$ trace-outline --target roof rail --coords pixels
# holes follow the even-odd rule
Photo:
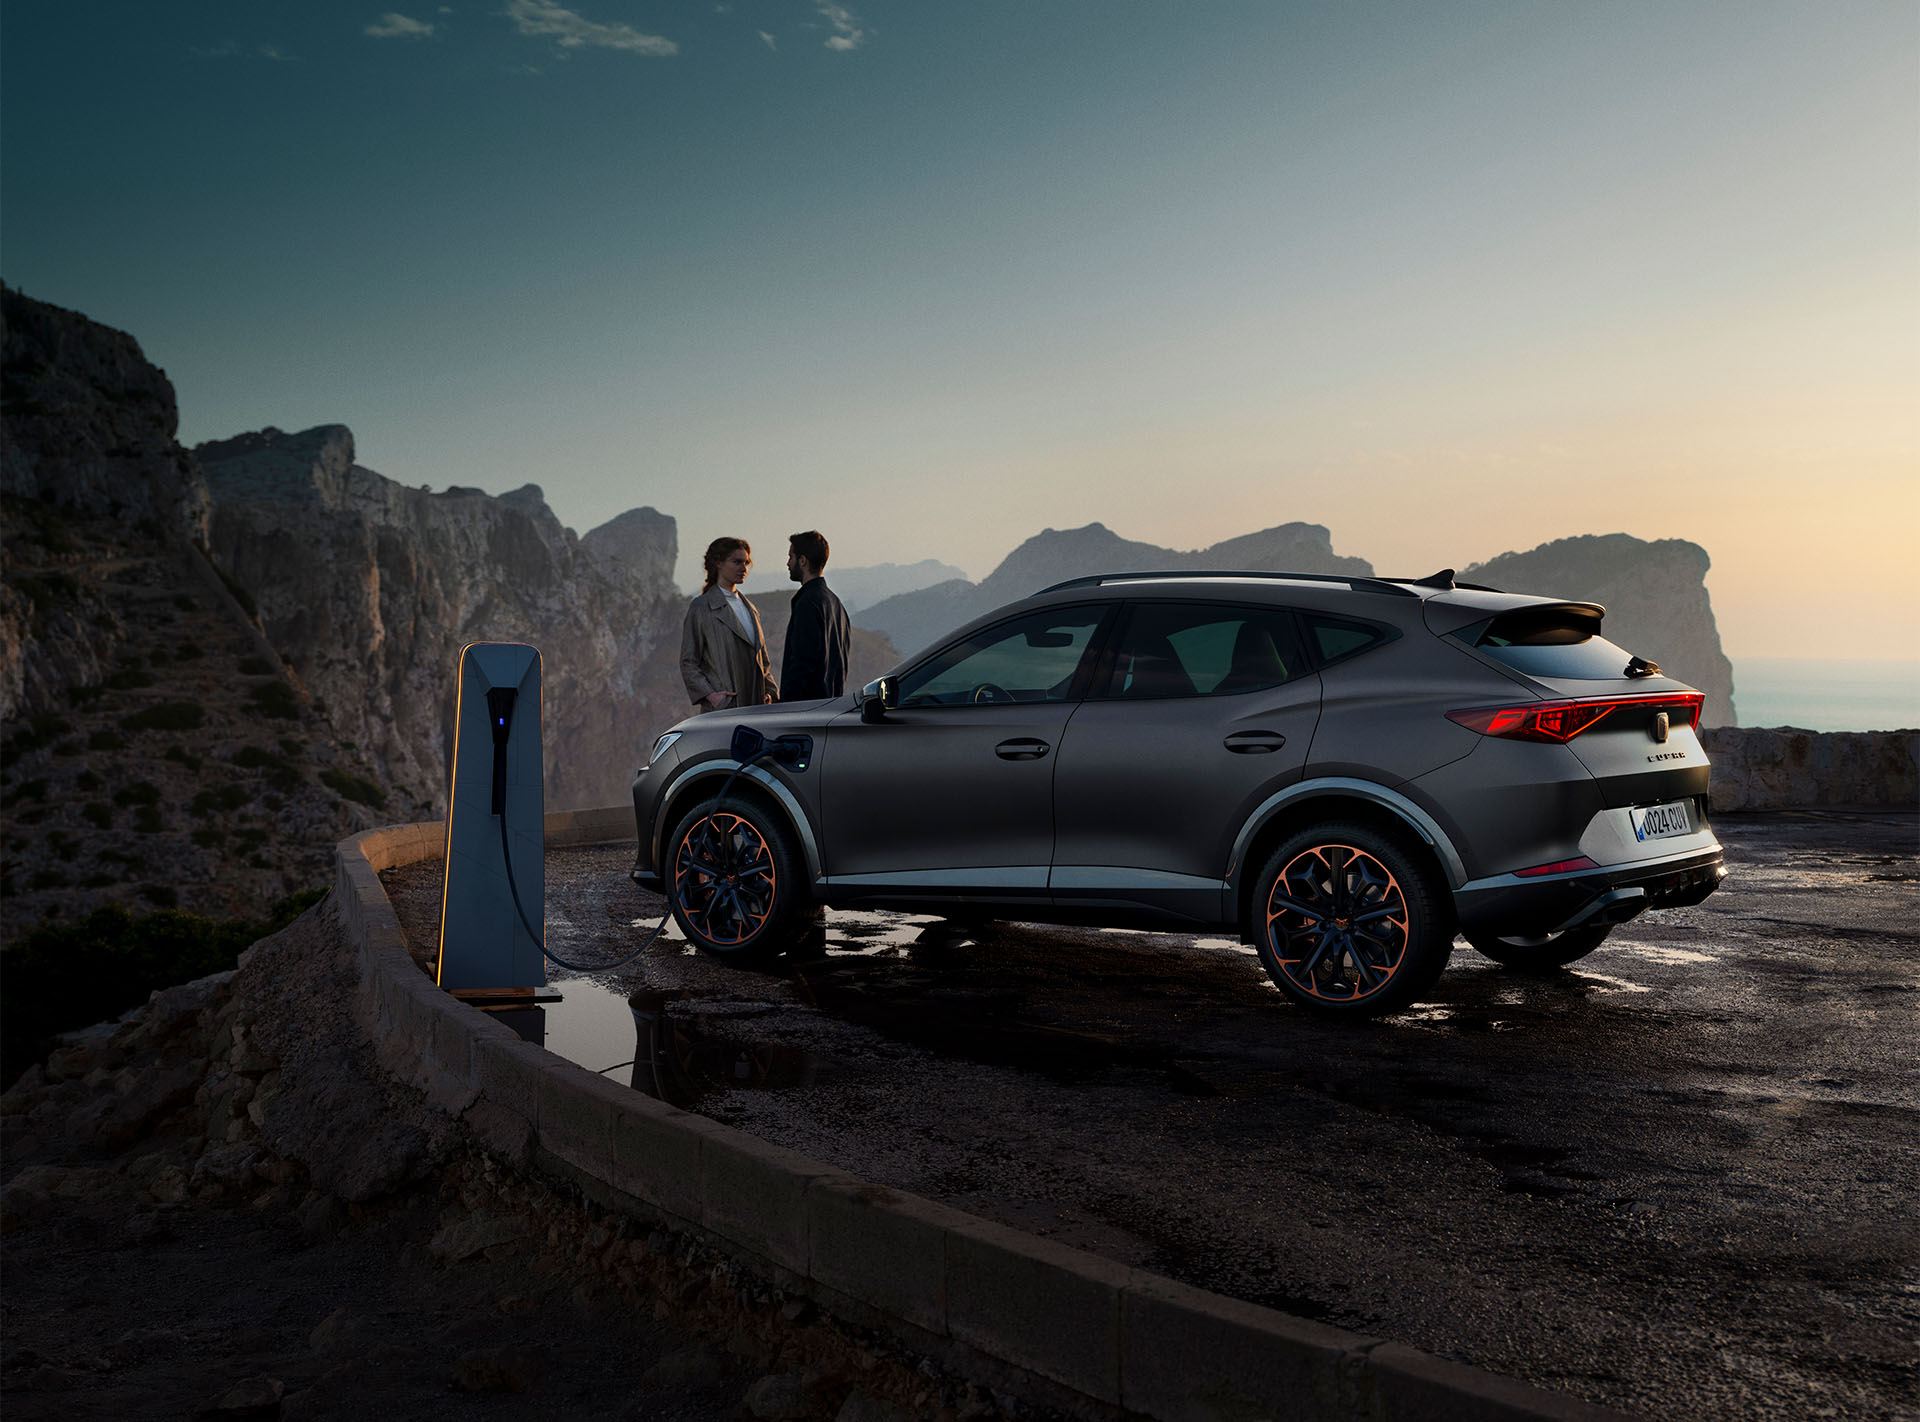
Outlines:
[[[1095,586],[1110,582],[1146,580],[1181,580],[1211,578],[1241,578],[1345,584],[1354,590],[1404,597],[1419,597],[1409,587],[1387,580],[1371,577],[1248,570],[1195,569],[1101,574],[1067,580],[1042,589],[1038,595],[1078,587]]]

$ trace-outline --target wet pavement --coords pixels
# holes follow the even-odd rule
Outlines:
[[[1920,1417],[1920,865],[1915,817],[1804,814],[1723,819],[1733,876],[1703,905],[1637,919],[1568,971],[1533,977],[1494,966],[1461,943],[1429,1003],[1368,1025],[1318,1023],[1271,988],[1251,949],[1227,939],[997,923],[960,936],[932,917],[835,912],[824,946],[753,972],[694,954],[669,924],[631,966],[609,974],[556,974],[539,1037],[581,1065],[871,1179],[1224,1293],[1409,1344],[1627,1410],[1689,1418]],[[624,878],[630,850],[611,847],[548,854],[548,931],[553,949],[578,962],[615,959],[637,948],[662,908]],[[440,871],[426,864],[384,875],[414,942],[431,941]]]

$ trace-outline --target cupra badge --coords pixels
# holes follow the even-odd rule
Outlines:
[[[1668,740],[1669,732],[1669,714],[1665,711],[1660,711],[1653,716],[1650,727],[1650,734],[1653,741],[1657,743],[1663,743]]]

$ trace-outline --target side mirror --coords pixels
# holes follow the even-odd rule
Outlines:
[[[870,724],[884,721],[886,711],[896,709],[898,705],[898,681],[894,676],[884,676],[866,684],[861,691],[861,711],[863,721]]]

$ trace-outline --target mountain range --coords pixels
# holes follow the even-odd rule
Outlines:
[[[239,913],[319,878],[330,841],[366,824],[441,814],[456,654],[470,640],[530,641],[543,652],[547,806],[556,809],[620,803],[653,738],[689,709],[677,669],[685,596],[670,580],[678,551],[675,519],[651,507],[635,508],[580,536],[563,526],[532,483],[496,497],[472,487],[429,492],[358,465],[351,430],[336,423],[291,433],[269,427],[187,449],[178,444],[175,391],[130,335],[0,288],[4,373],[0,487],[9,536],[0,548],[0,803],[9,813],[0,877],[9,937],[41,917],[111,901]],[[940,562],[829,570],[829,580],[855,608],[854,686],[978,613],[1067,578],[1124,571],[1213,568],[1371,575],[1367,560],[1335,553],[1326,527],[1291,521],[1188,552],[1122,538],[1100,523],[1034,534],[976,584]],[[1612,534],[1559,540],[1463,572],[1478,581],[1607,603],[1607,635],[1709,693],[1707,722],[1733,723],[1731,670],[1719,646],[1698,545]],[[777,585],[753,590],[777,667],[788,599]]]

